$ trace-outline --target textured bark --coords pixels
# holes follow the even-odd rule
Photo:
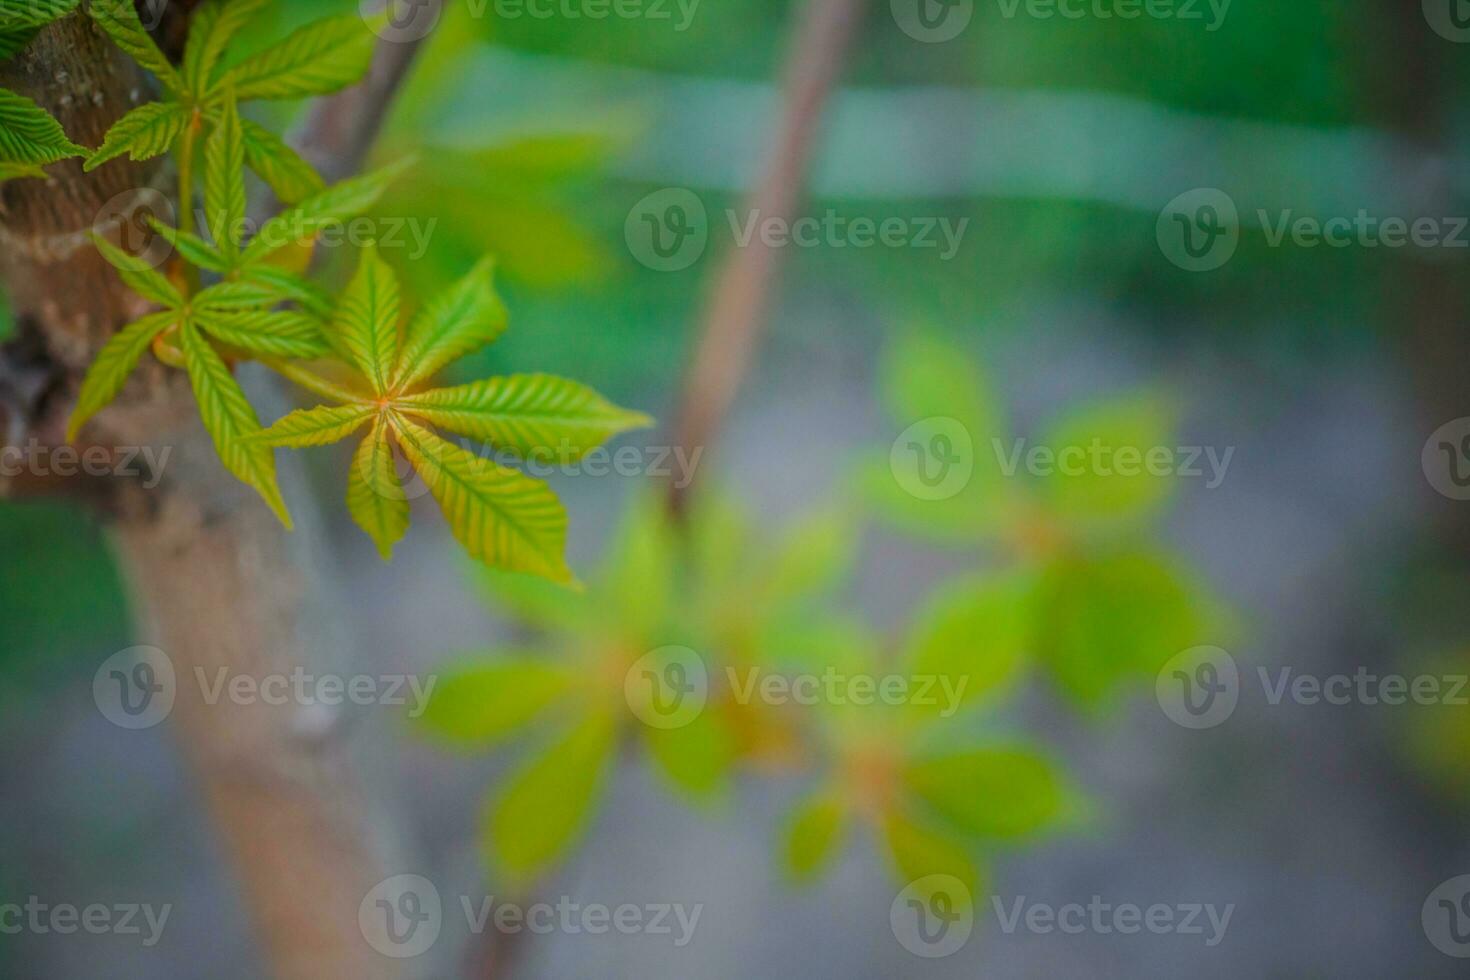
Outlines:
[[[205,703],[196,670],[212,681],[220,668],[259,680],[270,674],[350,674],[318,589],[326,578],[311,571],[316,548],[297,469],[286,459],[281,478],[303,530],[290,537],[256,496],[225,472],[201,423],[185,376],[148,358],[117,404],[100,414],[84,431],[84,443],[109,447],[150,446],[171,451],[161,483],[150,492],[121,480],[66,481],[65,492],[81,492],[113,518],[113,535],[146,638],[171,656],[179,684],[171,723],[190,760],[226,857],[236,872],[271,975],[288,980],[394,977],[403,971],[369,947],[358,926],[358,904],[385,875],[382,851],[393,846],[387,825],[360,794],[341,720],[314,707]],[[69,160],[50,169],[51,179],[14,181],[0,188],[0,272],[16,315],[17,337],[0,352],[0,433],[57,447],[84,369],[106,339],[143,309],[85,239],[110,200],[168,179],[161,166],[115,161],[88,175]],[[80,14],[47,27],[21,57],[0,67],[0,83],[30,96],[52,111],[75,142],[96,147],[112,122],[150,96],[148,79]],[[11,492],[53,493],[59,486],[21,485]],[[165,19],[165,44],[182,36],[180,26]]]

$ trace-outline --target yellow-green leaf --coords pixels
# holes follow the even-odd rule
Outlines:
[[[467,452],[407,420],[398,419],[399,445],[441,506],[452,532],[473,558],[503,569],[540,575],[558,582],[571,583],[574,578],[564,559],[567,517],[561,502],[546,484]]]
[[[327,445],[341,441],[356,432],[369,422],[377,411],[376,406],[362,404],[339,406],[322,406],[290,412],[255,438],[269,446],[298,448]]]
[[[1037,832],[1057,820],[1063,810],[1064,798],[1062,782],[1052,764],[1034,753],[1023,749],[995,749],[987,748],[929,756],[910,764],[903,775],[909,788],[942,818],[963,833],[980,838],[1017,838]]]
[[[570,690],[576,676],[564,666],[530,655],[500,656],[493,659],[457,667],[441,677],[419,722],[437,738],[460,745],[482,747],[497,744],[531,723]]]
[[[193,324],[186,322],[180,332],[185,363],[205,427],[210,433],[222,462],[228,471],[256,490],[287,527],[291,527],[291,520],[278,486],[272,447],[260,440],[250,438],[261,430],[255,413],[226,363]]]
[[[788,821],[783,848],[783,864],[789,875],[796,881],[809,881],[822,873],[839,851],[845,830],[847,809],[840,800],[829,794],[823,793],[812,796],[799,805]]]
[[[252,310],[237,312],[201,311],[196,318],[199,325],[214,338],[229,346],[251,354],[308,360],[328,356],[331,352],[319,321],[301,312]]]
[[[1022,672],[1033,637],[1036,581],[1025,573],[994,576],[966,576],[944,585],[925,605],[915,619],[905,653],[908,674],[931,684],[930,703],[909,705],[914,711],[930,716],[948,716],[1006,686]]]
[[[206,221],[217,246],[225,256],[232,257],[238,253],[244,232],[246,194],[244,178],[245,148],[242,124],[234,99],[226,95],[219,121],[206,141],[204,176]]]
[[[392,447],[383,421],[379,418],[368,438],[363,441],[354,455],[348,479],[347,506],[352,518],[373,540],[385,561],[391,558],[394,545],[406,535],[410,520],[409,502],[396,472]]]
[[[183,81],[174,67],[153,41],[139,19],[133,0],[90,0],[88,7],[91,16],[116,43],[137,62],[155,75],[164,86],[176,94],[183,91]]]
[[[310,243],[322,228],[362,213],[375,204],[391,182],[409,167],[406,161],[364,175],[342,181],[309,196],[298,205],[268,220],[244,251],[243,260],[247,266],[259,262],[274,252],[293,244]]]
[[[316,170],[293,149],[276,135],[258,124],[244,119],[243,130],[246,161],[251,170],[263,179],[283,204],[294,204],[324,190],[324,182]]]
[[[652,761],[673,786],[695,800],[706,800],[719,797],[727,787],[731,770],[737,754],[735,736],[728,728],[719,712],[707,708],[681,727],[664,729],[649,727],[643,729],[644,741]]]
[[[9,90],[0,88],[0,162],[37,165],[47,164],[84,153],[85,149],[71,142],[58,122],[32,100]]]
[[[176,101],[146,103],[129,112],[112,125],[105,136],[102,145],[85,160],[84,169],[89,171],[125,153],[134,161],[148,160],[168,152],[172,148],[188,122],[188,111]]]
[[[488,259],[481,261],[470,273],[427,305],[410,324],[396,372],[398,388],[407,388],[431,377],[446,365],[470,352],[493,342],[506,328],[508,315],[494,288],[493,279],[494,263]]]
[[[901,813],[891,812],[885,817],[883,831],[893,866],[900,881],[906,885],[937,875],[951,876],[962,883],[969,894],[954,894],[950,896],[955,902],[956,910],[973,899],[980,883],[980,871],[975,861],[963,845],[950,836],[919,825]]]
[[[594,711],[514,776],[506,790],[489,810],[487,824],[491,851],[499,868],[516,884],[530,883],[553,868],[583,836],[589,824],[615,754],[616,728],[609,713]]]
[[[169,312],[149,314],[127,326],[112,337],[95,358],[84,379],[77,402],[68,423],[67,438],[73,441],[83,425],[117,396],[154,338],[174,322],[176,316]]]
[[[179,307],[183,302],[183,297],[173,283],[144,260],[119,248],[100,235],[93,234],[92,240],[106,261],[114,267],[125,284],[144,298],[168,307]]]
[[[370,65],[377,39],[361,16],[355,13],[328,18],[306,25],[278,43],[240,63],[226,77],[232,80],[239,99],[284,99],[331,93],[355,83],[361,79]]]
[[[192,13],[183,62],[183,76],[188,89],[198,98],[203,98],[211,89],[214,70],[233,36],[268,5],[271,0],[209,0]]]
[[[653,424],[647,415],[618,408],[590,388],[564,378],[540,374],[488,378],[452,388],[438,389],[399,399],[401,409],[451,431],[542,462],[569,462],[578,460],[616,434]]]
[[[197,236],[172,227],[151,216],[148,220],[151,228],[166,239],[181,256],[192,265],[218,273],[225,273],[228,269],[228,264],[222,255],[209,243]]]
[[[331,340],[349,356],[358,369],[369,382],[374,393],[382,395],[389,391],[398,348],[398,328],[401,302],[398,281],[392,270],[382,261],[374,244],[363,249],[358,270],[342,296],[330,324]]]

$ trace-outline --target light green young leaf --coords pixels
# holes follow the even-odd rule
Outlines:
[[[272,132],[249,120],[243,120],[243,130],[246,161],[251,170],[261,177],[283,204],[292,205],[323,191],[325,186],[322,177],[297,152]]]
[[[187,261],[194,266],[214,272],[223,274],[229,269],[228,263],[214,246],[197,236],[172,227],[151,216],[148,220],[151,228],[166,239],[173,248]]]
[[[973,901],[980,888],[981,873],[973,858],[961,843],[950,836],[917,824],[902,814],[894,812],[886,816],[883,831],[894,868],[900,881],[906,885],[916,884],[926,879],[932,879],[926,883],[944,889],[944,881],[930,876],[948,876],[958,879],[966,891],[944,890],[957,912]]]
[[[540,575],[568,585],[575,580],[564,559],[567,524],[566,510],[547,484],[469,453],[401,417],[396,424],[400,447],[427,484],[441,508],[456,539],[461,542],[473,558],[507,569]]]
[[[12,91],[0,88],[0,163],[43,165],[85,153],[85,149],[69,140],[59,123],[32,100]]]
[[[75,440],[82,426],[99,411],[112,402],[136,367],[154,338],[175,322],[177,316],[169,311],[147,315],[127,326],[112,337],[95,358],[84,379],[77,402],[68,422],[67,437],[69,441]]]
[[[1048,761],[1025,749],[985,749],[938,754],[910,764],[903,775],[908,786],[918,797],[955,828],[973,837],[1011,839],[1033,834],[1054,823],[1063,811],[1064,795],[1061,777]]]
[[[183,297],[174,284],[145,260],[125,252],[100,235],[93,234],[92,240],[105,260],[117,270],[122,281],[131,289],[142,297],[171,308],[182,306]]]
[[[301,448],[334,444],[355,433],[372,420],[377,411],[375,406],[367,404],[352,404],[341,406],[321,406],[293,411],[259,434],[257,439],[273,447]]]
[[[399,399],[403,411],[422,418],[444,429],[503,448],[529,459],[563,462],[577,461],[618,433],[653,425],[649,416],[619,408],[588,387],[557,376],[539,374],[491,377],[457,387],[437,389]]]
[[[553,868],[585,834],[605,783],[616,750],[616,727],[608,713],[594,711],[539,757],[521,770],[488,812],[486,823],[490,851],[500,869],[516,884],[530,883]]]
[[[192,298],[191,305],[197,310],[236,311],[271,306],[277,295],[267,287],[251,281],[226,281],[204,288]]]
[[[206,142],[204,176],[206,221],[216,245],[227,259],[238,254],[243,234],[246,211],[246,193],[244,177],[245,149],[242,125],[235,101],[227,93],[219,120]]]
[[[349,474],[346,500],[349,512],[357,524],[372,538],[385,562],[391,559],[393,548],[406,534],[410,521],[410,505],[396,471],[393,452],[384,421],[380,418],[374,424],[371,434],[363,441],[354,455]]]
[[[270,0],[208,0],[192,14],[183,60],[183,76],[188,90],[201,100],[211,92],[214,71],[230,40],[269,4]]]
[[[812,796],[799,805],[789,818],[785,833],[782,856],[785,869],[792,879],[799,882],[807,882],[819,876],[829,865],[840,850],[848,813],[841,801],[828,794],[823,793]]]
[[[1055,452],[1057,471],[1043,480],[1043,488],[1054,511],[1065,519],[1080,523],[1141,517],[1153,510],[1174,491],[1178,478],[1172,473],[1175,414],[1165,400],[1149,394],[1132,394],[1071,411],[1051,428],[1040,442]]]
[[[192,324],[186,322],[180,333],[186,367],[205,427],[210,433],[222,462],[227,469],[243,482],[257,490],[286,527],[291,528],[291,520],[277,483],[272,447],[252,437],[261,430],[255,413],[228,367],[211,345]]]
[[[252,310],[224,313],[201,311],[196,318],[201,328],[217,340],[236,349],[258,356],[270,356],[309,360],[328,356],[332,351],[324,336],[320,322],[305,314],[293,311]]]
[[[493,283],[494,262],[486,258],[457,283],[430,302],[414,319],[408,329],[404,346],[395,373],[399,388],[408,388],[431,377],[446,365],[470,352],[493,342],[506,330],[508,315],[495,290]]]
[[[187,110],[178,102],[148,102],[129,112],[113,124],[105,136],[102,145],[84,161],[84,170],[91,171],[103,164],[126,153],[134,161],[148,160],[168,152],[172,148],[187,124],[189,117]]]
[[[241,272],[237,281],[270,297],[269,305],[284,301],[295,302],[312,315],[324,320],[331,315],[334,303],[332,296],[323,288],[299,275],[268,264],[250,266]]]
[[[403,162],[354,178],[342,181],[308,197],[297,206],[281,213],[268,220],[245,250],[241,260],[248,266],[257,263],[276,251],[294,243],[311,241],[317,233],[325,227],[365,212],[377,202],[389,184],[406,170],[410,164]]]
[[[182,79],[174,67],[153,41],[140,21],[132,0],[90,0],[88,9],[93,19],[113,39],[115,43],[146,69],[153,73],[166,88],[175,93],[181,93],[184,89]]]
[[[967,576],[947,584],[932,597],[916,617],[906,650],[906,672],[912,676],[938,678],[933,705],[913,705],[913,709],[930,717],[972,705],[1014,681],[1025,664],[1033,638],[1036,583],[1031,576],[1019,573],[996,576]]]
[[[571,690],[576,676],[565,667],[530,654],[495,657],[454,668],[441,678],[420,721],[429,732],[441,739],[462,746],[479,748],[499,744],[533,722]]]
[[[0,182],[14,179],[29,178],[37,178],[44,179],[47,175],[41,167],[31,164],[23,164],[4,162],[0,162]]]
[[[673,786],[692,799],[706,801],[720,797],[728,787],[729,778],[737,753],[735,739],[716,711],[704,710],[682,727],[667,729],[647,727],[643,732],[645,744],[656,767]]]
[[[239,99],[281,99],[328,94],[360,81],[370,65],[377,38],[362,17],[355,13],[325,19],[305,26],[266,50],[241,62],[225,77],[232,79]]]
[[[357,368],[369,381],[375,394],[384,395],[390,391],[394,367],[397,361],[401,307],[400,289],[395,274],[382,260],[374,244],[363,249],[359,268],[340,300],[329,326],[332,341],[349,355]]]

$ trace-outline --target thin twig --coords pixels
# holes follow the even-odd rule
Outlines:
[[[706,308],[704,329],[689,370],[676,420],[674,444],[690,454],[707,446],[718,434],[753,359],[779,271],[779,254],[756,237],[748,245],[734,249],[728,257]],[[763,220],[791,221],[799,202],[826,103],[840,76],[845,56],[855,37],[865,6],[862,0],[809,0],[786,56],[783,109],[776,140],[761,179],[745,203],[746,213],[759,213]],[[669,488],[669,505],[675,515],[686,513],[693,484]]]

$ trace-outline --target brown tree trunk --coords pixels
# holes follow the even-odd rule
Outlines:
[[[376,953],[358,929],[358,905],[386,874],[381,845],[393,846],[388,828],[359,790],[340,720],[303,705],[234,704],[227,695],[208,704],[199,677],[213,683],[222,667],[229,676],[350,674],[331,654],[339,651],[312,566],[311,520],[298,513],[303,530],[289,536],[260,501],[225,473],[201,424],[185,377],[148,361],[116,404],[87,427],[86,442],[111,449],[146,446],[169,449],[168,464],[154,490],[111,478],[85,484],[11,486],[15,493],[80,492],[114,519],[113,535],[146,638],[169,655],[177,676],[177,697],[169,720],[186,752],[227,858],[237,873],[271,975],[288,980],[400,976],[399,964]],[[50,167],[51,180],[17,180],[0,188],[0,272],[16,316],[17,336],[0,353],[0,430],[57,447],[83,371],[101,344],[141,308],[85,239],[106,204],[118,195],[157,183],[161,167],[117,161],[85,175],[77,160]],[[95,147],[112,121],[150,96],[147,80],[84,16],[75,15],[48,27],[20,57],[0,67],[0,83],[32,97],[55,114],[74,141]],[[281,481],[300,510],[299,475],[286,460]]]

